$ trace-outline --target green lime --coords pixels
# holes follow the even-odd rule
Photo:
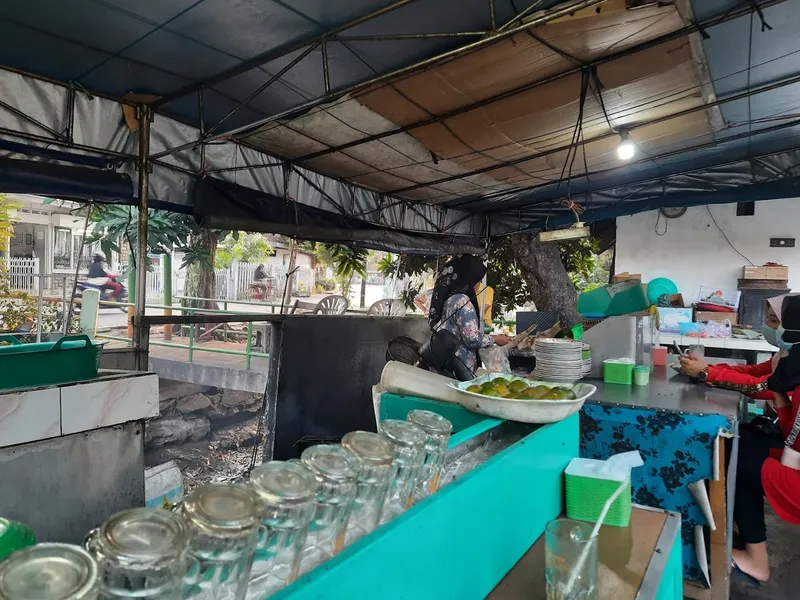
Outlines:
[[[481,393],[481,386],[476,385],[472,385],[467,388],[466,387],[466,391],[474,393]]]
[[[499,386],[508,386],[509,382],[506,378],[502,377],[499,377],[494,379],[493,378],[492,382],[496,387]]]
[[[510,389],[507,386],[503,385],[495,385],[495,390],[498,394],[498,395],[502,397],[506,397],[510,395],[511,393]]]
[[[518,394],[522,392],[529,387],[527,385],[523,380],[515,380],[509,383],[508,388],[512,393]]]
[[[544,392],[540,391],[539,387],[528,387],[523,393],[526,398],[537,399],[541,398],[544,394]]]

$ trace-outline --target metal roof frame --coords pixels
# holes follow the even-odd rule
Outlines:
[[[477,40],[417,62],[361,81],[336,90],[327,89],[324,95],[241,126],[202,137],[194,144],[185,144],[154,154],[155,159],[218,139],[237,136],[275,121],[296,115],[374,85],[412,74],[483,47],[516,34],[601,3],[606,0],[569,0],[520,25],[510,22]],[[339,32],[355,25],[347,24],[301,43],[292,45],[280,52],[271,52],[246,62],[201,84],[186,87],[151,103],[154,109],[160,109],[170,102],[227,79],[265,63],[285,56],[300,49],[307,53],[333,37]],[[412,34],[412,39],[443,35],[450,37],[472,37],[480,32],[462,32],[462,34]],[[402,0],[385,8],[399,7],[415,0]],[[323,52],[323,75],[328,72],[327,57]],[[235,110],[239,110],[253,98],[249,98],[237,106]],[[391,39],[393,36],[370,36],[376,39]],[[373,13],[363,18],[368,20],[381,15]],[[786,0],[768,0],[768,2],[778,2]],[[538,0],[535,5],[541,4],[543,0]]]

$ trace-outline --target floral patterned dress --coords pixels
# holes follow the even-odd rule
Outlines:
[[[454,294],[446,300],[442,311],[443,317],[435,329],[445,329],[452,332],[462,341],[458,350],[457,355],[471,371],[475,371],[479,364],[477,350],[492,346],[494,342],[490,336],[484,333],[483,326],[471,301],[465,294]]]

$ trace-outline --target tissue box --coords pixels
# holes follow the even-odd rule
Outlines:
[[[658,307],[659,325],[659,331],[666,333],[679,333],[680,323],[692,323],[692,308],[672,308]]]
[[[565,472],[566,488],[566,512],[567,518],[590,522],[597,522],[602,511],[605,503],[613,494],[622,482],[617,480],[604,479],[575,474],[583,470],[590,463],[603,463],[604,461],[578,458],[571,461]],[[630,521],[632,506],[632,497],[630,479],[628,476],[627,487],[612,504],[603,524],[621,527],[627,527]]]

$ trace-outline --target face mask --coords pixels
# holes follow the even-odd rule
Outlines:
[[[776,329],[767,325],[763,325],[761,332],[766,341],[773,346],[782,347],[777,340],[777,333]]]
[[[787,331],[794,332],[792,333],[798,332],[798,330],[786,330],[781,324],[776,330],[776,339],[778,347],[787,349],[791,349],[795,345],[800,344],[800,342],[785,342],[783,339],[783,334]]]

